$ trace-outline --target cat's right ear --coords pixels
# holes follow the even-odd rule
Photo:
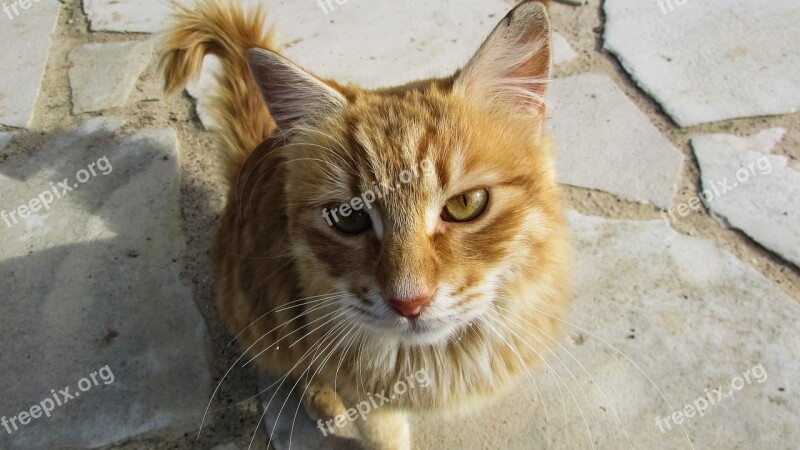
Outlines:
[[[270,114],[280,130],[287,131],[298,125],[312,126],[322,119],[336,113],[347,106],[348,101],[343,95],[297,65],[275,53],[264,49],[253,48],[247,51],[247,59],[250,70],[260,90]]]
[[[545,109],[545,91],[550,80],[551,64],[551,28],[546,6],[547,2],[542,0],[534,1],[529,0],[518,5],[503,18],[464,69],[456,78],[453,89],[456,94],[497,109],[509,112],[543,116]]]

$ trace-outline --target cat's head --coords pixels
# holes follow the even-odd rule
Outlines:
[[[324,82],[272,52],[251,49],[248,59],[270,111],[287,144],[281,148],[288,171],[286,188],[291,246],[307,294],[343,293],[338,303],[340,318],[410,344],[432,344],[449,340],[483,314],[516,284],[542,278],[537,266],[548,240],[562,233],[562,220],[547,137],[543,134],[544,94],[550,74],[550,28],[546,10],[540,3],[526,2],[514,9],[499,24],[465,68],[451,78],[374,91]]]

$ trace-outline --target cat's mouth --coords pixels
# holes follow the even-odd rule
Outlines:
[[[400,340],[410,345],[429,345],[447,342],[450,336],[455,332],[456,328],[451,324],[442,323],[438,321],[434,324],[429,320],[417,318],[411,319],[402,319],[405,323],[396,329],[396,334]]]
[[[415,346],[441,344],[447,342],[452,335],[460,328],[450,320],[439,320],[422,316],[410,318],[396,316],[391,318],[378,317],[371,313],[363,310],[357,310],[358,314],[353,319],[363,326],[379,335],[398,340],[406,344]]]

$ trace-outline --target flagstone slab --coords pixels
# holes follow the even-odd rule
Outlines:
[[[57,136],[33,154],[0,163],[0,234],[0,289],[3,293],[3,312],[0,316],[0,385],[8,387],[0,397],[0,416],[18,417],[58,391],[68,387],[75,398],[53,409],[50,417],[40,417],[15,429],[0,431],[0,448],[11,450],[38,450],[48,448],[97,448],[153,432],[166,439],[178,437],[197,428],[209,397],[208,339],[206,325],[195,304],[192,289],[182,277],[181,257],[185,244],[180,209],[179,157],[176,134],[172,129],[149,129],[123,134],[119,119],[94,119],[73,130]],[[107,375],[85,391],[80,386],[93,375]]]
[[[723,0],[689,1],[667,0],[649,1],[609,0],[604,3],[605,21],[604,48],[615,55],[636,83],[657,101],[677,124],[684,127],[734,118],[792,113],[800,109],[800,54],[797,48],[800,37],[800,11],[795,0]]]
[[[0,151],[2,151],[10,141],[12,139],[13,135],[12,133],[2,132],[0,132]]]
[[[450,73],[465,63],[496,24],[510,8],[502,0],[478,0],[465,3],[457,0],[388,2],[377,8],[372,3],[356,0],[345,2],[308,1],[304,2],[282,0],[257,2],[252,0],[243,2],[248,9],[260,2],[268,10],[268,22],[277,26],[279,39],[288,45],[286,53],[323,76],[352,81],[371,87],[380,87]],[[162,31],[168,24],[170,11],[168,3],[157,0],[82,0],[92,31],[140,32],[151,33]],[[423,14],[431,20],[418,20]],[[341,29],[348,29],[348,33],[342,34]]]
[[[73,113],[77,114],[124,106],[134,88],[139,77],[152,57],[153,45],[150,41],[139,42],[91,43],[82,46],[72,51],[69,56],[70,65],[69,76],[72,95]]]
[[[712,212],[722,218],[731,226],[741,230],[757,242],[800,268],[800,171],[790,166],[787,157],[770,154],[785,134],[785,129],[767,129],[748,138],[721,134],[696,137],[691,140],[701,171],[702,185],[708,199],[706,203]]]
[[[674,197],[683,161],[683,157],[615,83],[608,76],[588,73],[555,80],[547,94],[549,119],[549,126],[556,143],[556,163],[558,180],[562,183],[609,192],[631,201],[650,203],[661,208],[669,207]]]
[[[171,11],[170,2],[158,0],[83,0],[83,9],[88,18],[90,29],[94,31],[151,33],[161,32],[167,24]]]
[[[213,129],[218,126],[212,116],[210,106],[213,96],[213,92],[217,85],[215,76],[221,71],[221,64],[218,58],[213,55],[205,55],[203,62],[203,66],[200,75],[197,79],[191,80],[187,83],[186,91],[190,96],[196,100],[195,105],[195,109],[198,117],[203,125],[207,129]]]
[[[6,17],[6,13],[0,13],[0,40],[3,44],[0,50],[0,61],[2,61],[2,77],[0,77],[0,124],[21,128],[28,127],[33,117],[35,105],[40,89],[52,41],[51,35],[56,25],[61,3],[53,0],[45,0],[34,3],[27,2],[29,9],[18,8],[19,15],[11,14],[12,18]]]
[[[552,38],[553,53],[552,58],[553,64],[557,65],[565,63],[575,58],[577,55],[565,37],[558,33],[553,33]]]

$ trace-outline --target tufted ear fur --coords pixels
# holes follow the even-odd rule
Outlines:
[[[545,111],[545,102],[544,95],[550,78],[551,66],[551,28],[545,4],[535,1],[526,1],[515,8],[500,22],[457,78],[454,87],[454,92],[476,102],[481,102],[500,110],[543,116]]]
[[[279,129],[286,131],[298,125],[312,125],[320,119],[336,112],[347,105],[347,101],[343,95],[294,63],[272,51],[254,48],[247,52],[248,64],[272,117]]]

